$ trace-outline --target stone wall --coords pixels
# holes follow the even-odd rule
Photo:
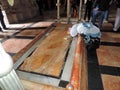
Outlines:
[[[14,0],[15,2],[14,1],[14,6],[10,6],[7,1],[8,0],[1,0],[2,6],[6,13],[9,23],[19,23],[19,22],[33,18],[38,15],[39,11],[38,12],[38,7],[36,3],[36,0]]]

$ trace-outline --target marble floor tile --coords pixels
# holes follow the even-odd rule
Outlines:
[[[101,45],[99,49],[97,50],[98,60],[100,65],[112,66],[116,67],[120,67],[120,47],[112,46],[105,46]]]
[[[2,43],[3,46],[6,52],[11,53],[17,53],[18,52],[32,41],[32,39],[20,39],[12,38],[10,39],[9,39]]]
[[[120,90],[120,77],[119,76],[115,76],[103,74],[100,76],[102,76],[102,80],[104,88],[104,90]]]
[[[102,42],[119,42],[120,44],[120,34],[119,33],[109,32],[102,32],[101,41]]]

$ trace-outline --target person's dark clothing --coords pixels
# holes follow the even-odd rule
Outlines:
[[[93,3],[93,1],[91,0],[87,0],[86,5],[87,8],[91,8]]]
[[[0,19],[3,18],[2,10],[0,8]]]
[[[119,7],[120,9],[120,0],[116,0],[115,2],[118,9]]]
[[[86,4],[85,5],[85,11],[84,20],[86,20],[87,15],[88,17],[88,22],[90,20],[92,9],[93,1],[91,0],[87,0]]]
[[[105,11],[109,9],[109,3],[112,1],[110,0],[96,0],[93,7],[96,8],[94,7],[98,7],[98,11]]]
[[[98,26],[101,30],[102,28],[102,26],[104,18],[105,12],[109,9],[110,5],[110,2],[113,0],[96,0],[93,5],[92,19],[91,22],[95,25],[96,20],[98,17]]]
[[[4,29],[6,29],[6,26],[4,22],[4,18],[1,8],[0,11],[0,21],[3,28]]]

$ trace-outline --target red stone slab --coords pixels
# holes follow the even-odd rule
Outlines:
[[[82,66],[83,62],[82,64],[83,60],[83,43],[82,39],[78,34],[78,39],[76,48],[76,52],[75,53],[73,65],[71,78],[70,83],[73,85],[74,89],[75,90],[80,90],[80,83],[81,77],[82,73],[81,75],[82,71],[81,73],[83,67]]]
[[[38,47],[33,53],[30,57],[26,58],[23,64],[21,65],[20,70],[24,70],[29,72],[33,72],[42,74],[49,75],[57,77],[60,75],[62,68],[64,64],[65,55],[66,55],[68,47],[70,43],[71,39],[69,35],[67,34],[68,30],[67,32],[69,26],[68,25],[64,25],[58,24],[56,28],[47,36],[49,37],[46,37]]]

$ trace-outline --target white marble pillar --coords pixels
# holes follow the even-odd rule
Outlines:
[[[11,57],[7,54],[3,48],[1,42],[0,44],[0,86],[2,89],[3,90],[24,90],[23,86],[18,77],[14,69],[13,68],[13,61]]]

